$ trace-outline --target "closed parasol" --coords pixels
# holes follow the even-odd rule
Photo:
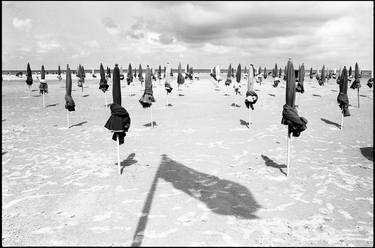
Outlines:
[[[181,63],[180,61],[178,68],[178,74],[177,81],[178,87],[183,84],[184,84],[184,77],[182,75],[181,67]]]
[[[113,85],[112,89],[113,97],[113,104],[110,105],[111,115],[104,127],[113,132],[112,139],[117,142],[117,150],[118,166],[119,174],[121,173],[120,168],[120,163],[119,146],[124,143],[124,139],[128,130],[129,130],[131,121],[129,114],[126,109],[121,106],[121,95],[120,76],[120,72],[117,64],[116,64],[113,71]]]

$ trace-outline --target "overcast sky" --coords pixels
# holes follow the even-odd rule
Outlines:
[[[296,66],[304,62],[306,68],[320,68],[324,64],[330,68],[358,63],[361,69],[370,69],[373,64],[373,2],[365,2],[132,2],[38,2],[34,1],[16,2],[2,1],[2,69],[25,69],[28,61],[33,69],[39,69],[43,63],[47,69],[56,69],[59,64],[65,69],[67,63],[74,69],[79,62],[87,69],[98,68],[100,63],[113,67],[115,63],[122,64],[125,69],[130,62],[134,66],[149,64],[153,66],[164,65],[169,61],[175,69],[180,60],[183,66],[187,63],[196,68],[211,68],[217,64],[222,68],[227,68],[230,62],[236,66],[239,62],[244,66],[250,64],[270,68],[276,64],[284,66],[290,56]]]

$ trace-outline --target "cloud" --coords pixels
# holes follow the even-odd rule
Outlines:
[[[14,18],[13,19],[13,24],[14,28],[19,29],[23,29],[27,30],[31,29],[32,25],[32,20],[29,18],[22,20],[24,19],[19,19],[16,17]]]
[[[94,40],[92,40],[84,42],[84,45],[88,47],[94,48],[99,47],[99,45],[98,41]]]
[[[105,27],[107,32],[110,34],[115,36],[121,33],[121,29],[119,25],[116,24],[112,18],[108,17],[104,17],[103,19],[102,17],[102,23]]]
[[[55,49],[63,47],[59,44],[59,43],[53,40],[46,42],[38,41],[37,44],[38,48],[37,53],[45,53]]]

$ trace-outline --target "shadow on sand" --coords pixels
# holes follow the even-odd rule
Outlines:
[[[169,104],[165,106],[170,107],[172,107],[174,105],[169,103]]]
[[[138,162],[139,161],[135,160],[134,161],[135,153],[131,153],[126,159],[121,162],[120,163],[121,171],[120,169],[120,174],[122,174],[122,173],[125,168],[125,167],[130,166]],[[117,162],[116,165],[118,164]]]
[[[229,106],[234,107],[241,107],[241,105],[237,105],[236,103],[233,103]]]
[[[50,104],[46,106],[46,108],[56,106],[59,104],[57,103],[53,104]]]
[[[243,121],[245,120],[240,119],[240,125],[247,126],[245,127],[249,128],[249,122]]]
[[[77,126],[81,126],[87,123],[87,121],[82,121],[84,122],[81,122],[77,124],[71,125],[70,128],[73,127]]]
[[[361,149],[360,147],[361,154],[368,159],[368,160],[373,161],[373,147],[362,147]]]
[[[319,97],[321,97],[321,95],[316,94],[312,94],[312,96]]]
[[[267,94],[274,97],[275,97],[275,94]]]
[[[234,216],[238,218],[247,219],[259,218],[254,213],[261,207],[256,201],[249,190],[245,187],[235,182],[219,178],[215,176],[200,172],[170,159],[167,155],[163,154],[161,159],[161,163],[159,166],[152,183],[142,210],[142,214],[138,222],[133,238],[132,246],[142,246],[143,236],[146,229],[148,218],[151,208],[152,202],[156,189],[158,180],[162,179],[167,182],[171,183],[173,187],[202,202],[214,213],[222,215]]]
[[[278,164],[271,159],[267,156],[265,155],[261,155],[262,158],[265,162],[266,166],[276,168],[280,170],[280,172],[284,174],[285,176],[286,174],[287,173],[283,171],[282,168],[286,168],[288,167],[284,164]]]
[[[143,125],[146,127],[151,127],[153,123],[153,126],[158,126],[156,122],[154,120],[152,124],[151,122]]]
[[[89,95],[90,94],[86,94],[81,97],[88,97]]]
[[[336,123],[331,121],[324,118],[321,118],[322,121],[328,124],[336,126],[338,128],[340,128],[340,125]]]

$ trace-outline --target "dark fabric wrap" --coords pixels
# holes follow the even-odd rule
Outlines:
[[[367,83],[367,86],[370,88],[372,88],[373,84],[373,78],[370,78]]]
[[[169,82],[165,82],[165,91],[166,89],[167,93],[170,93],[173,89],[170,84]]]
[[[296,109],[289,106],[290,105],[285,104],[283,107],[282,117],[281,124],[286,125],[288,125],[289,129],[294,137],[299,137],[301,132],[307,129],[306,125],[308,121],[303,117],[298,116],[298,113]]]
[[[278,79],[276,80],[274,80],[273,88],[274,86],[276,88],[280,82]]]
[[[66,94],[65,97],[66,105],[65,103],[65,108],[69,111],[75,111],[75,103],[72,97],[72,96]]]
[[[99,85],[99,89],[103,91],[104,94],[107,90],[108,90],[109,86],[107,83],[107,80],[105,78],[101,78],[100,81]]]
[[[254,110],[254,106],[253,105],[257,102],[258,98],[258,96],[255,91],[251,90],[249,90],[246,93],[246,95],[245,104],[248,109],[249,107],[253,110]],[[246,98],[250,96],[255,97],[255,100],[250,101]]]
[[[45,94],[48,93],[48,84],[47,83],[43,83],[41,82],[39,86],[40,94],[44,94],[43,93]]]
[[[296,87],[296,91],[302,94],[304,93],[304,87],[303,82],[298,82]]]
[[[356,89],[361,87],[360,80],[359,79],[355,79],[351,85],[350,88],[352,89]]]
[[[349,106],[349,100],[347,94],[340,92],[338,96],[337,97],[337,101],[339,104],[339,106],[342,111],[344,116],[347,117],[345,116],[350,116],[350,113],[348,108]]]
[[[117,131],[121,130],[121,132],[117,132],[113,133],[112,139],[117,142],[117,138],[118,136],[119,140],[120,145],[124,143],[124,137],[126,136],[126,132],[129,130],[131,121],[129,114],[125,108],[124,108],[120,105],[116,103],[114,103],[110,105],[111,115],[104,127],[112,131]]]

